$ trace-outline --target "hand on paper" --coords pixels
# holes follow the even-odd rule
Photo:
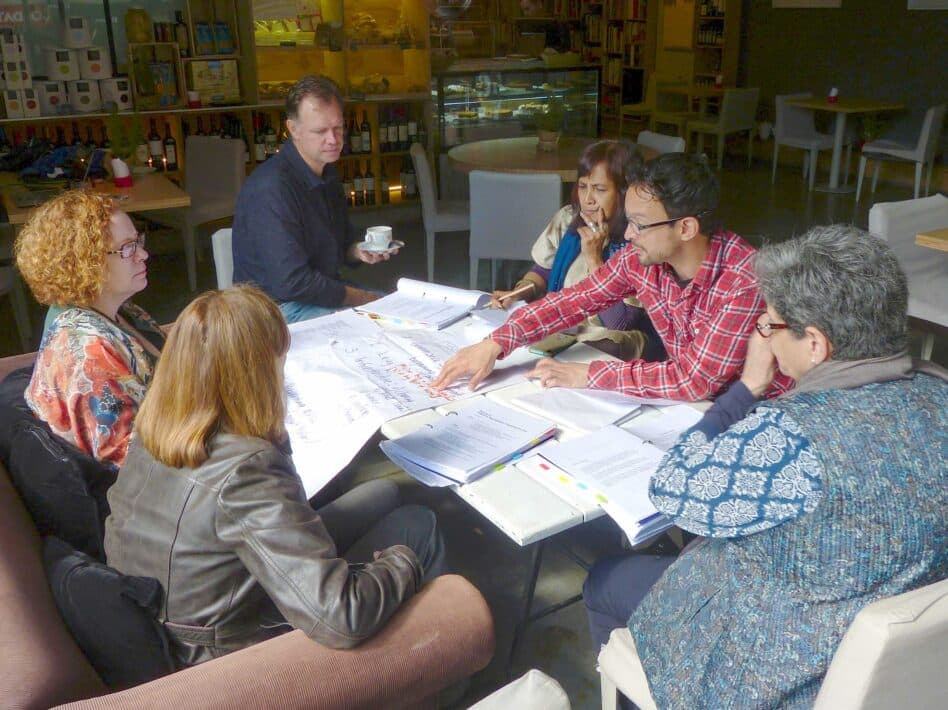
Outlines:
[[[345,286],[345,296],[342,305],[353,307],[364,305],[380,298],[379,294],[350,286]]]
[[[431,384],[431,389],[436,392],[443,390],[464,376],[471,375],[469,389],[473,391],[492,371],[497,358],[501,352],[500,346],[492,340],[488,338],[479,343],[463,348],[445,362],[444,366]]]
[[[592,271],[598,268],[603,264],[603,251],[609,235],[608,224],[603,211],[600,207],[596,218],[592,218],[581,212],[581,216],[586,225],[577,229],[581,242],[581,252]]]
[[[589,365],[581,363],[570,363],[560,362],[552,358],[543,358],[536,365],[533,370],[526,374],[528,378],[538,379],[543,387],[556,387],[583,388],[587,387]]]
[[[747,351],[743,371],[740,379],[756,398],[760,398],[770,385],[776,373],[776,361],[768,341],[755,330],[749,338]],[[764,322],[769,320],[767,314],[763,313],[757,322]]]

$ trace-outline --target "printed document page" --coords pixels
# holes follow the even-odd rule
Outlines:
[[[626,395],[612,391],[554,387],[545,389],[516,397],[510,403],[528,412],[550,419],[560,425],[582,432],[590,432],[634,416],[639,410],[641,406],[637,400]]]
[[[490,299],[489,294],[404,278],[400,278],[395,292],[370,303],[357,307],[356,311],[375,317],[405,324],[440,329],[464,317],[475,308],[486,304]]]
[[[665,452],[674,445],[682,433],[694,425],[702,418],[703,413],[686,404],[677,404],[672,406],[659,408],[654,415],[637,418],[623,425],[623,429],[637,436]]]
[[[484,399],[476,405],[468,407],[455,414],[446,415],[439,421],[398,439],[382,442],[382,450],[398,463],[406,460],[439,476],[449,478],[456,482],[466,483],[490,471],[493,467],[530,448],[553,435],[556,429],[547,422]]]

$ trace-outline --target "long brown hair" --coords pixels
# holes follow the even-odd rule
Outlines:
[[[177,320],[164,347],[149,390],[137,414],[135,428],[142,444],[154,458],[168,466],[195,468],[208,458],[207,444],[213,435],[220,432],[265,439],[279,445],[286,441],[283,378],[277,362],[288,350],[290,338],[284,317],[275,303],[257,288],[243,285],[201,294],[186,307]]]

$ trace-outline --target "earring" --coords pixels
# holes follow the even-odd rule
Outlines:
[[[811,356],[811,361],[810,359],[811,364],[817,364],[817,362],[815,356]]]

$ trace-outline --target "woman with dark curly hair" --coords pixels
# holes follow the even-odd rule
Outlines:
[[[25,399],[35,415],[49,425],[52,431],[100,461],[120,466],[124,460],[134,417],[143,398],[165,338],[155,320],[128,300],[147,286],[145,235],[138,232],[127,214],[114,208],[110,197],[73,189],[38,207],[17,238],[15,248],[17,266],[38,302],[50,306],[50,314]]]

